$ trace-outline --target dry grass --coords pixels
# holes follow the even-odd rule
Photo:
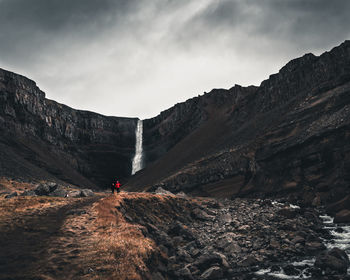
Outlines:
[[[32,189],[37,184],[31,183],[26,183],[17,181],[4,177],[0,177],[0,192],[4,192],[2,191],[8,192],[19,191],[23,191],[27,189]]]
[[[88,198],[18,197],[8,199],[0,198],[0,224],[1,234],[15,233],[24,238],[31,238],[31,242],[24,242],[27,247],[28,263],[30,270],[19,270],[15,272],[8,271],[10,277],[18,275],[40,279],[128,279],[132,280],[145,279],[152,279],[152,269],[157,267],[160,259],[165,258],[153,240],[144,236],[142,226],[137,224],[132,224],[126,221],[120,209],[125,207],[128,202],[130,215],[140,215],[139,211],[148,211],[147,215],[151,215],[158,219],[165,207],[167,210],[163,218],[170,221],[173,213],[171,206],[177,205],[177,198],[168,196],[138,193],[122,193],[118,195],[109,195],[102,198],[96,197],[94,203],[88,202]],[[21,250],[22,245],[13,243],[14,249],[10,245],[6,248],[13,257]],[[70,211],[83,210],[81,214],[71,214]],[[139,207],[134,214],[130,205]],[[39,260],[36,262],[30,262],[33,257]],[[40,242],[42,238],[46,243]],[[16,267],[15,263],[10,267]],[[10,237],[9,242],[13,242]]]
[[[145,237],[140,230],[140,226],[127,223],[123,217],[122,213],[119,212],[116,207],[120,206],[124,198],[132,199],[144,194],[128,194],[122,193],[117,196],[112,195],[99,201],[94,207],[97,215],[97,222],[94,227],[94,238],[96,241],[93,252],[97,255],[99,260],[97,270],[109,270],[110,274],[109,279],[141,279],[150,278],[150,274],[146,262],[159,254],[159,250],[153,240]]]
[[[5,199],[4,197],[0,197],[0,228],[5,229],[8,231],[16,227],[21,226],[25,222],[24,218],[28,217],[32,217],[40,214],[49,208],[54,207],[59,207],[65,205],[70,202],[61,198],[39,197],[17,197],[10,199]]]

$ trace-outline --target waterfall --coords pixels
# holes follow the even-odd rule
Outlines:
[[[132,163],[132,174],[130,175],[134,175],[135,173],[143,168],[142,164],[143,158],[142,160],[143,154],[143,129],[143,124],[142,120],[138,120],[138,121],[135,133],[136,135],[135,154]]]

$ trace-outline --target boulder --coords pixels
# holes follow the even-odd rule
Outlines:
[[[336,214],[334,219],[334,223],[349,223],[350,221],[350,210],[346,209],[342,210],[337,213]]]
[[[280,209],[277,213],[279,214],[277,215],[283,216],[288,219],[291,219],[296,217],[297,213],[295,209],[291,208],[282,208],[284,209]]]
[[[349,266],[349,259],[345,251],[342,250],[338,248],[334,248],[331,250],[326,252],[319,255],[316,259],[314,266],[319,268],[327,274],[335,274],[340,273],[344,274],[346,273]]]
[[[218,218],[219,221],[224,224],[227,224],[232,222],[232,217],[230,213],[227,213],[220,215]]]
[[[313,242],[306,242],[305,246],[307,251],[311,253],[313,253],[321,251],[327,248],[325,246],[324,244],[320,242],[315,241]]]
[[[18,193],[17,192],[13,192],[5,196],[6,199],[12,198],[18,196]]]
[[[254,266],[258,264],[259,263],[257,259],[256,258],[252,256],[249,256],[243,260],[238,264],[241,266],[246,266],[244,267]]]
[[[36,196],[36,194],[34,190],[24,190],[26,191],[22,192],[21,196]]]
[[[85,189],[81,190],[81,192],[80,196],[82,197],[85,197],[94,196],[94,192],[92,190],[88,189]]]
[[[173,195],[173,193],[170,193],[172,192],[166,190],[161,187],[158,187],[155,191],[156,194],[167,195]]]
[[[185,267],[183,268],[176,272],[178,273],[175,274],[181,278],[188,280],[192,280],[193,278],[191,271],[190,272],[189,268]]]
[[[49,187],[49,191],[51,192],[55,191],[58,186],[57,183],[53,182],[50,182],[45,184]]]
[[[218,266],[215,266],[211,267],[204,272],[203,273],[200,278],[204,280],[218,279],[222,279],[223,275],[223,273],[222,269]]]
[[[187,194],[182,191],[178,193],[177,192],[176,196],[182,198],[188,198],[188,196],[186,195]]]
[[[49,195],[50,191],[50,186],[48,184],[44,183],[40,184],[36,187],[34,191],[36,195],[41,196],[45,196]]]
[[[222,254],[214,253],[211,254],[209,253],[206,254],[202,255],[196,260],[194,264],[202,271],[208,267],[211,266],[225,266],[227,262],[225,257],[223,260],[223,256]]]
[[[81,196],[81,191],[75,190],[77,191],[69,191],[67,195],[69,197],[77,198]]]
[[[328,214],[334,214],[342,210],[346,209],[350,209],[350,195],[347,195],[347,196],[340,200],[334,203],[329,205],[326,210]]]
[[[49,196],[56,197],[67,197],[68,193],[68,191],[62,186],[56,186],[55,190],[53,192],[49,193]]]
[[[305,243],[305,239],[302,237],[298,235],[291,240],[291,241],[293,244],[297,244],[299,243],[303,244]]]
[[[184,225],[179,222],[178,222],[168,230],[168,234],[170,235],[177,236],[181,236],[185,239],[190,240],[195,240],[194,235],[191,229],[188,227]]]
[[[202,220],[206,220],[211,221],[215,219],[215,217],[208,214],[204,211],[198,208],[195,208],[192,213],[194,217],[199,219]]]

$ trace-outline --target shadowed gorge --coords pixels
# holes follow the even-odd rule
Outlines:
[[[238,84],[229,89],[216,89],[178,104],[150,119],[114,117],[75,109],[48,99],[33,81],[20,75],[0,69],[0,279],[65,279],[228,280],[275,279],[349,280],[350,269],[350,40],[345,42],[320,56],[308,54],[293,60],[258,86],[243,87]]]
[[[131,174],[131,160],[134,155],[136,119],[115,117],[108,117],[91,112],[75,110],[69,107],[45,98],[45,94],[38,88],[34,82],[24,77],[4,70],[0,70],[0,151],[1,155],[0,168],[2,176],[25,179],[58,179],[75,185],[105,188],[109,184],[113,177],[126,178]]]
[[[293,193],[295,198],[303,200],[306,204],[334,202],[349,192],[349,154],[350,66],[350,41],[346,42],[319,57],[309,54],[291,61],[276,74],[272,75],[258,87],[245,87],[236,86],[228,90],[214,90],[202,96],[191,99],[162,113],[158,117],[144,121],[145,127],[145,156],[148,161],[155,160],[128,182],[128,190],[140,190],[146,188],[153,190],[160,186],[173,192],[183,191],[197,194],[221,197],[230,197],[234,195],[275,195],[279,193]],[[155,158],[167,149],[169,151],[156,160]]]

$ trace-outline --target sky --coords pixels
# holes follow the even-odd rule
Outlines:
[[[138,117],[142,119],[153,117],[177,103],[209,91],[214,88],[230,88],[236,84],[244,86],[258,85],[292,59],[311,52],[318,55],[350,38],[350,1],[344,0],[157,0],[0,0],[0,68],[15,72],[34,80],[49,98],[77,109],[88,110],[111,116]]]

